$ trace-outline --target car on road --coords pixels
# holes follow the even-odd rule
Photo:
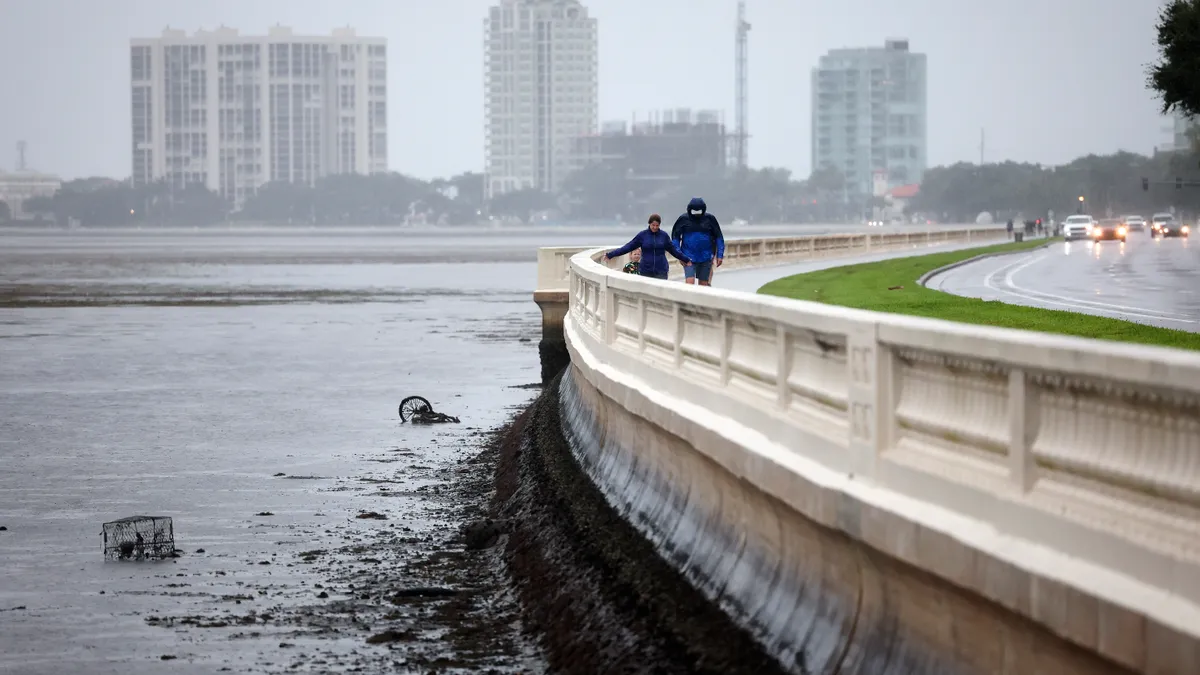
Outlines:
[[[1190,233],[1190,229],[1188,225],[1184,224],[1176,219],[1173,214],[1165,213],[1155,214],[1152,218],[1152,236],[1163,237],[1180,237],[1187,238]]]
[[[1174,216],[1172,213],[1157,213],[1153,215],[1150,223],[1152,234],[1157,234],[1158,230],[1163,224],[1174,220]]]
[[[1136,215],[1126,215],[1122,219],[1129,232],[1130,231],[1144,231],[1146,224],[1144,217]]]
[[[1065,240],[1070,241],[1076,239],[1085,239],[1090,237],[1092,228],[1095,224],[1095,220],[1089,215],[1072,215],[1067,218],[1062,225],[1062,230]]]
[[[1128,230],[1122,219],[1104,219],[1094,224],[1089,234],[1095,241],[1106,240],[1119,240],[1125,243]]]

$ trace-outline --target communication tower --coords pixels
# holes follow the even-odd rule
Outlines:
[[[751,25],[746,19],[746,0],[739,0],[737,16],[735,58],[735,113],[734,160],[737,169],[746,169],[748,164],[747,159],[748,132],[747,127],[747,57],[748,35]]]

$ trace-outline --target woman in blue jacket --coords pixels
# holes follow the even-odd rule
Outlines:
[[[618,257],[640,248],[642,253],[639,271],[641,275],[661,279],[668,279],[668,262],[664,253],[668,252],[686,266],[692,265],[690,260],[678,248],[666,232],[661,231],[661,217],[657,214],[652,214],[648,221],[648,228],[638,233],[631,241],[621,248],[606,253],[607,260]]]

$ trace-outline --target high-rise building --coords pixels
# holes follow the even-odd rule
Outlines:
[[[278,181],[312,184],[322,176],[345,173],[367,174],[387,171],[387,60],[385,39],[358,37],[353,29],[337,29],[329,36],[296,36],[289,28],[276,26],[265,36],[241,36],[232,28],[198,32],[190,36],[179,30],[165,30],[160,38],[131,40],[133,184],[138,185],[164,180],[176,188],[199,183],[239,206],[264,183]]]
[[[1170,126],[1166,129],[1170,140],[1160,149],[1176,151],[1187,151],[1193,148],[1192,138],[1197,122],[1195,118],[1190,117],[1179,111],[1175,111],[1168,118]]]
[[[635,119],[631,125],[623,120],[604,121],[600,133],[577,138],[576,149],[581,166],[602,167],[606,189],[612,188],[614,177],[619,177],[626,200],[625,207],[650,212],[660,208],[664,197],[680,184],[701,182],[725,175],[729,164],[737,161],[737,156],[729,157],[731,141],[722,113],[714,110],[695,111],[685,108],[652,111],[645,119]]]
[[[531,187],[553,192],[579,163],[574,151],[576,138],[595,133],[598,123],[597,23],[578,0],[501,0],[485,17],[485,189],[488,197]]]
[[[726,171],[729,139],[722,114],[714,110],[695,111],[685,108],[651,112],[647,119],[628,124],[623,121],[605,121],[600,133],[581,137],[575,142],[580,164],[604,164],[626,176],[632,182],[660,183],[703,176],[721,175]]]
[[[920,182],[927,167],[926,55],[910,52],[907,40],[887,40],[884,47],[830,50],[812,71],[812,169],[833,167],[844,175],[847,197],[854,200],[876,194],[882,186],[893,187]]]

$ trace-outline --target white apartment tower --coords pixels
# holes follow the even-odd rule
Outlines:
[[[183,31],[166,29],[160,38],[131,40],[133,182],[136,186],[162,180],[177,188],[199,182],[238,207],[264,183],[275,181],[313,183],[322,176],[345,173],[367,174],[387,171],[387,60],[385,39],[358,37],[353,29],[337,29],[329,36],[295,36],[289,28],[276,26],[265,36],[242,36],[229,27],[187,35]]]
[[[812,72],[812,168],[832,167],[844,175],[847,196],[855,199],[874,194],[876,177],[884,178],[890,188],[922,181],[927,162],[927,72],[925,54],[911,52],[907,39],[890,39],[881,47],[835,49],[820,58],[819,65]]]
[[[554,192],[568,174],[578,166],[574,153],[579,137],[595,133],[598,126],[598,41],[596,21],[578,0],[500,0],[485,20],[485,186],[488,198],[528,187]]]

